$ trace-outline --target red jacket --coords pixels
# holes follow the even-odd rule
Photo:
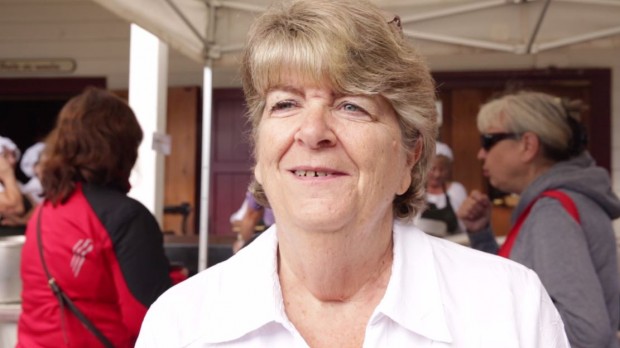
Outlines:
[[[171,285],[168,273],[169,264],[164,252],[162,234],[154,217],[144,206],[117,190],[89,185],[79,185],[66,202],[55,207],[48,202],[37,208],[27,226],[25,244],[22,251],[21,276],[23,284],[22,299],[22,311],[18,325],[18,347],[30,348],[39,347],[102,347],[102,345],[66,307],[63,314],[67,345],[64,337],[59,303],[48,286],[38,251],[36,231],[38,210],[43,209],[41,217],[41,231],[45,261],[50,272],[62,289],[91,322],[117,347],[133,347],[144,316],[151,303]]]

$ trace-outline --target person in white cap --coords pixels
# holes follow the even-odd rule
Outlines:
[[[31,179],[22,187],[21,192],[29,198],[35,205],[41,202],[43,198],[41,196],[43,191],[37,168],[40,166],[41,157],[45,148],[45,144],[42,142],[37,142],[25,151],[20,163],[20,167],[23,173]]]
[[[12,140],[8,138],[0,136],[0,225],[5,225],[7,219],[13,216],[23,214],[24,210],[23,197],[20,191],[20,186],[15,174],[15,167],[21,154],[18,148]],[[0,234],[5,233],[0,226]]]
[[[428,173],[426,189],[426,197],[427,207],[421,214],[417,224],[421,229],[428,233],[440,236],[453,235],[464,231],[463,225],[457,217],[456,212],[467,196],[466,188],[459,182],[451,181],[451,166],[454,159],[453,153],[449,146],[441,142],[436,142],[436,153]]]
[[[40,203],[43,199],[42,195],[43,191],[41,183],[39,179],[39,166],[42,153],[45,147],[44,143],[38,142],[33,145],[26,150],[21,158],[20,167],[23,173],[27,176],[31,178],[25,185],[18,182],[19,189],[21,193],[21,198],[23,205],[23,212],[19,214],[7,214],[2,220],[0,224],[8,228],[12,227],[14,231],[9,234],[19,234],[23,233],[26,225],[34,209],[31,209]]]

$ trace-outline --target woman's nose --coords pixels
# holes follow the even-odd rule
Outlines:
[[[477,159],[481,160],[485,160],[487,153],[487,151],[483,148],[481,147],[478,152],[477,155]]]
[[[302,121],[295,135],[295,140],[311,148],[320,148],[333,146],[336,142],[336,136],[331,126],[331,110],[327,107],[317,107],[310,109],[302,116]]]

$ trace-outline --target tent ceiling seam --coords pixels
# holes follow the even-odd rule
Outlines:
[[[620,1],[614,0],[554,0],[558,2],[572,3],[590,5],[611,6],[620,6]]]
[[[404,17],[401,17],[402,24],[419,22],[433,19],[446,17],[454,15],[462,14],[500,6],[505,4],[507,0],[493,0],[491,1],[487,1],[483,3],[477,3],[461,5],[451,8],[440,10],[423,13],[422,14]]]
[[[523,47],[517,45],[503,44],[495,42],[475,39],[471,39],[454,36],[430,33],[426,32],[407,30],[403,30],[404,35],[408,37],[450,44],[455,44],[477,48],[487,49],[512,53],[521,53],[524,51]]]
[[[223,2],[218,1],[218,5],[224,8],[226,8],[236,10],[240,10],[248,12],[259,13],[266,11],[267,7],[267,6],[254,5],[242,2],[229,1]]]
[[[549,50],[565,46],[589,41],[602,38],[620,34],[620,26],[614,27],[602,30],[594,31],[587,33],[570,37],[563,38],[556,40],[538,44],[534,46],[533,53]]]
[[[178,7],[174,2],[173,0],[165,0],[165,1],[173,10],[177,15],[198,39],[198,40],[202,42],[204,46],[208,46],[209,44],[207,41],[199,32],[193,25],[185,15]]]
[[[546,0],[541,11],[534,29],[531,34],[527,44],[526,47],[525,54],[530,54],[532,50],[532,47],[537,36],[551,1],[552,0]]]
[[[424,5],[452,2],[451,8],[435,7],[429,11],[410,11],[408,15],[401,16],[401,21],[405,24],[404,33],[409,39],[413,39],[485,50],[517,54],[534,54],[572,45],[620,35],[620,22],[609,20],[605,23],[612,26],[602,29],[592,25],[587,29],[564,32],[550,31],[548,36],[547,28],[555,18],[551,16],[558,10],[580,10],[585,6],[595,8],[599,12],[611,12],[620,9],[620,0],[554,0],[554,8],[548,8],[551,0],[480,0],[465,3],[461,0],[410,0],[404,1],[390,0],[385,9],[398,8],[406,5],[412,7]],[[255,3],[251,0],[165,0],[165,3],[161,0],[160,11],[151,15],[149,11],[130,4],[124,0],[91,0],[130,22],[134,22],[158,36],[164,41],[185,55],[202,64],[220,59],[243,49],[243,44],[240,38],[227,32],[228,28],[239,25],[243,27],[246,23],[236,23],[230,13],[246,12],[242,16],[262,13],[269,6]],[[460,32],[444,33],[438,32],[435,25],[454,18],[466,26],[469,15],[479,19],[485,13],[507,13],[508,8],[513,7],[526,9],[533,20],[537,20],[531,28],[522,23],[520,33],[509,32],[508,24],[496,25],[497,33],[491,27],[486,35],[481,27],[470,36]],[[618,47],[616,42],[611,40],[602,44]],[[431,25],[423,31],[417,30],[418,25]],[[234,28],[236,34],[242,34],[241,30]],[[584,12],[584,17],[589,17],[588,12]]]

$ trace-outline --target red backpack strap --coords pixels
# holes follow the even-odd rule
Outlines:
[[[581,224],[580,220],[580,216],[577,208],[573,200],[565,193],[561,191],[555,190],[550,190],[542,193],[542,196],[551,197],[559,200],[562,205],[567,212],[573,217],[578,224]]]
[[[542,197],[548,197],[556,199],[561,203],[563,207],[575,220],[580,225],[580,218],[578,210],[572,199],[564,192],[556,190],[550,190],[544,192],[530,202],[530,203],[519,216],[508,234],[504,243],[500,248],[497,255],[504,257],[509,258],[511,250],[518,235],[523,223],[529,214],[535,202]]]

